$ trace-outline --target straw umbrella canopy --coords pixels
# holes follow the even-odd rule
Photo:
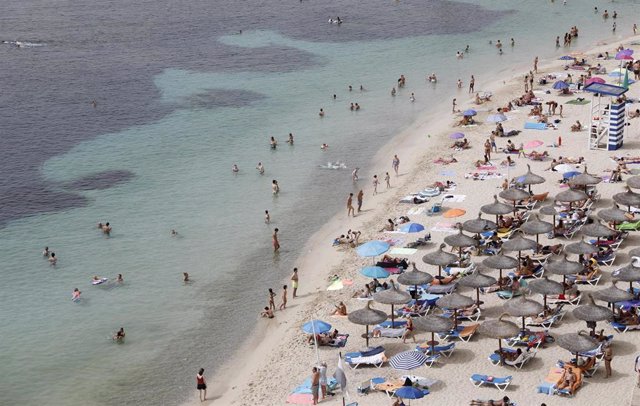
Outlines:
[[[554,226],[553,224],[541,220],[537,214],[534,220],[530,220],[524,223],[520,228],[524,233],[536,236],[536,245],[540,244],[539,243],[539,234],[545,234],[553,230]]]
[[[366,333],[365,337],[366,341],[366,346],[369,347],[369,325],[376,325],[386,320],[388,315],[382,311],[370,308],[371,302],[367,302],[366,307],[364,308],[353,311],[348,314],[348,320],[355,324],[362,325],[366,325]]]
[[[503,215],[508,214],[512,212],[512,207],[504,203],[498,201],[497,195],[494,195],[494,202],[486,205],[481,206],[480,211],[483,213],[496,216],[496,223],[497,223],[499,215]]]
[[[398,276],[397,280],[400,284],[404,285],[409,286],[413,285],[416,292],[417,292],[417,285],[421,285],[430,283],[433,279],[433,276],[428,273],[417,270],[415,263],[412,263],[412,270],[403,273]]]
[[[474,273],[463,277],[458,281],[459,285],[469,287],[476,289],[476,303],[479,307],[481,303],[479,297],[479,289],[491,286],[497,282],[495,278],[483,274],[479,272]]]
[[[438,249],[429,253],[424,255],[422,259],[424,263],[438,266],[438,277],[441,278],[441,268],[455,262],[458,258],[454,254],[448,253],[443,250],[446,246],[445,244],[441,244]]]
[[[578,262],[570,261],[567,259],[567,255],[565,253],[564,257],[558,260],[550,261],[543,266],[545,270],[550,272],[554,274],[563,276],[563,295],[565,292],[565,286],[566,276],[575,274],[582,270],[584,266]]]
[[[560,336],[556,339],[556,343],[562,348],[567,350],[576,355],[576,361],[577,361],[579,353],[584,352],[591,351],[599,346],[599,342],[593,338],[589,337],[585,331],[580,331],[577,333],[573,333],[565,334]]]
[[[589,292],[587,295],[589,303],[581,305],[573,309],[572,313],[577,319],[589,322],[607,321],[613,318],[609,309],[603,306],[596,305],[592,296]],[[595,324],[593,324],[592,330],[595,335]]]
[[[434,333],[441,333],[449,331],[454,327],[454,322],[447,318],[432,314],[420,317],[414,319],[414,323],[416,327],[426,332],[431,332],[431,354],[435,354],[434,348],[435,344],[435,338]]]
[[[504,360],[502,351],[501,340],[507,338],[516,336],[519,332],[519,327],[513,322],[503,320],[503,318],[509,314],[504,313],[496,320],[489,320],[485,321],[480,325],[479,330],[480,333],[489,337],[498,339],[500,359],[502,365],[504,364]]]
[[[454,309],[454,326],[457,327],[457,310],[465,308],[470,306],[474,304],[474,300],[471,298],[454,292],[448,295],[446,295],[436,301],[436,306],[441,308]]]
[[[527,164],[527,174],[515,177],[520,184],[529,186],[529,191],[531,194],[531,185],[544,183],[546,180],[545,178],[531,172],[531,168],[529,164]]]
[[[581,240],[581,241],[569,244],[565,247],[564,251],[569,253],[578,255],[593,254],[598,252],[598,248],[594,245],[585,242],[584,237]]]
[[[587,166],[584,167],[584,172],[574,177],[569,180],[569,184],[572,186],[585,186],[599,184],[602,180],[602,178],[587,173]]]
[[[629,282],[629,290],[633,295],[633,282],[640,281],[640,267],[636,267],[632,262],[630,264],[617,270],[612,273],[613,278],[620,281]]]
[[[394,322],[394,305],[405,304],[411,301],[411,296],[407,293],[402,291],[396,290],[395,286],[393,283],[390,288],[379,292],[374,293],[373,300],[379,303],[391,305],[391,314],[392,328],[395,327]]]
[[[556,222],[555,219],[558,214],[560,214],[560,212],[556,207],[555,205],[556,203],[555,199],[552,204],[540,208],[539,212],[544,215],[551,215],[552,217],[552,223],[555,227]]]
[[[504,190],[499,193],[499,197],[508,201],[511,201],[513,205],[513,211],[515,214],[516,210],[516,202],[520,201],[530,197],[530,194],[520,189],[516,188],[510,188],[505,190]]]
[[[488,220],[482,218],[482,213],[478,213],[478,217],[475,219],[468,220],[463,223],[462,227],[465,231],[478,234],[489,231],[493,231],[497,229],[497,225],[495,222]]]
[[[500,279],[502,279],[502,269],[512,269],[517,268],[519,264],[518,260],[512,257],[499,254],[500,255],[490,256],[483,260],[482,264],[487,267],[493,269],[498,269],[500,273]]]
[[[556,201],[569,203],[570,209],[573,202],[583,201],[588,199],[588,196],[583,191],[574,189],[569,189],[564,191],[557,194],[555,198]]]
[[[581,230],[584,235],[596,238],[614,236],[615,232],[601,223],[600,221],[594,221],[593,223],[583,226]]]
[[[615,202],[612,207],[608,209],[603,209],[598,212],[597,215],[602,220],[614,223],[620,223],[628,220],[628,213],[623,210],[619,209]]]
[[[462,226],[458,226],[458,234],[448,236],[444,238],[444,242],[449,245],[455,248],[458,248],[459,252],[459,260],[462,261],[462,248],[465,247],[477,246],[480,243],[475,239],[462,233]]]
[[[640,189],[640,176],[634,176],[632,177],[627,179],[627,186],[630,188],[636,189]]]
[[[521,252],[524,250],[533,250],[537,249],[538,245],[535,241],[524,238],[519,234],[514,237],[508,240],[502,244],[502,249],[506,251],[518,251],[518,264],[522,263],[521,262]]]
[[[522,331],[525,331],[525,318],[529,316],[535,316],[544,311],[543,305],[522,295],[508,300],[503,305],[503,310],[510,315],[514,317],[521,317],[522,321]]]
[[[545,276],[541,279],[534,280],[528,283],[528,287],[531,292],[538,293],[543,295],[543,304],[546,309],[547,303],[547,295],[558,295],[564,291],[564,286],[560,283],[555,281],[549,280],[547,276]]]
[[[639,248],[635,248],[629,251],[628,255],[630,256],[628,257],[640,257],[640,246]]]
[[[640,194],[633,192],[628,186],[626,192],[618,193],[613,196],[613,200],[617,203],[628,207],[630,212],[631,205],[632,206],[636,207],[640,206]]]
[[[616,287],[617,281],[613,281],[610,287],[593,292],[593,298],[596,300],[600,300],[606,302],[611,305],[612,312],[615,312],[615,306],[612,304],[619,302],[633,299],[633,295],[630,293],[620,289]]]

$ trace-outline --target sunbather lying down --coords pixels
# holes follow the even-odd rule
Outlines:
[[[431,284],[434,285],[446,285],[452,282],[456,279],[456,276],[454,275],[450,276],[448,276],[439,278],[437,277],[432,280]]]
[[[512,403],[507,395],[500,400],[486,400],[488,401],[480,400],[472,400],[470,403],[471,406],[507,406],[512,405]]]
[[[452,156],[449,158],[444,158],[440,157],[435,160],[434,159],[434,163],[448,165],[446,164],[454,163],[458,162],[457,159]]]

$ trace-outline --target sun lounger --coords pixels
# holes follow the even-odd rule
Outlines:
[[[555,304],[557,305],[562,304],[566,304],[570,305],[575,306],[579,305],[582,297],[582,292],[579,292],[578,294],[552,295],[547,296],[547,302],[550,304]]]
[[[538,327],[542,327],[546,329],[551,328],[553,324],[561,320],[565,312],[560,312],[562,313],[552,315],[547,317],[543,320],[539,321],[534,321],[533,317],[526,317],[525,322],[526,326]]]
[[[587,365],[582,365],[578,367],[583,373],[585,377],[592,377],[596,373],[598,369],[600,364],[599,360],[594,357],[588,359]],[[564,367],[572,365],[562,360],[558,360],[556,365],[560,368],[566,368]],[[571,364],[575,363],[575,359],[571,359]]]
[[[437,333],[437,336],[441,339],[445,340],[454,339],[459,339],[464,342],[468,342],[473,336],[479,327],[479,324],[473,324],[465,326],[458,326],[456,330],[454,330],[444,333]]]
[[[463,276],[473,272],[474,271],[476,267],[474,263],[472,263],[472,264],[466,267],[447,267],[443,269],[443,272],[450,276],[455,275],[459,276]]]
[[[455,281],[445,285],[429,285],[426,290],[427,293],[436,294],[440,294],[440,295],[453,293],[455,291],[457,283],[456,285]]]
[[[536,350],[541,346],[549,339],[552,339],[546,332],[542,331],[543,332],[532,332],[528,334],[520,334],[514,337],[502,340],[506,346],[511,347],[526,347],[531,349]]]
[[[388,380],[385,378],[378,377],[371,379],[371,388],[374,390],[384,392],[390,397],[394,396],[396,391],[404,386],[407,377],[415,384],[413,386],[421,390],[424,396],[428,395],[430,393],[428,387],[421,386],[418,382],[420,381],[429,383],[434,382],[425,378],[417,377],[413,377],[415,380],[408,376],[403,376],[403,377],[395,379]]]
[[[634,330],[640,330],[640,325],[628,325],[617,322],[610,322],[611,325],[614,330],[619,333],[623,333]]]
[[[556,388],[555,394],[562,396],[570,397],[574,396],[576,391],[582,386],[583,382],[583,372],[578,368],[569,366],[566,368],[571,368],[576,376],[576,380],[572,387],[562,389]]]
[[[633,222],[626,222],[619,224],[616,228],[617,230],[626,231],[636,231],[640,230],[640,220]]]
[[[514,360],[509,360],[505,359],[504,362],[505,365],[511,366],[517,369],[522,369],[525,364],[530,360],[534,358],[537,352],[535,350],[531,351],[524,351]],[[494,353],[489,356],[490,362],[494,365],[499,365],[501,360],[500,354]],[[503,348],[503,351],[508,352],[516,352],[516,350],[508,348]]]
[[[374,336],[374,332],[378,332],[379,330],[379,337],[394,338],[401,338],[404,334],[406,330],[407,329],[403,327],[399,328],[391,328],[377,327],[373,329],[374,330],[370,333],[370,337],[377,337],[377,335]]]
[[[361,353],[349,353],[345,354],[345,361],[351,368],[356,369],[363,365],[371,365],[380,368],[387,360],[383,349],[383,352],[372,355],[366,356],[362,356]]]
[[[318,344],[321,346],[327,346],[336,348],[340,348],[345,346],[347,342],[349,335],[350,334],[339,334],[337,337],[326,344]]]
[[[588,284],[592,286],[596,286],[599,282],[602,277],[601,271],[596,271],[593,275],[589,276],[585,275],[567,275],[566,278],[569,281],[578,284]]]
[[[419,387],[428,389],[437,384],[438,380],[426,378],[424,377],[412,375],[404,375],[400,377],[404,381],[407,379],[411,380],[411,381],[414,385]]]
[[[428,355],[432,353],[432,348],[434,349],[434,353],[443,355],[446,357],[450,357],[454,350],[456,345],[454,341],[448,344],[443,345],[439,345],[432,347],[425,342],[417,345],[415,349],[424,352]]]
[[[474,322],[477,322],[481,316],[481,309],[479,308],[475,308],[473,312],[470,314],[466,314],[463,310],[459,310],[457,314],[457,319],[460,320],[466,320]],[[445,317],[449,318],[453,317],[454,313],[453,311],[444,309],[445,310],[442,316]]]
[[[549,372],[542,382],[537,388],[537,393],[544,393],[548,395],[553,395],[564,374],[564,369],[560,368],[551,368]]]
[[[505,391],[512,381],[512,376],[500,377],[496,377],[485,375],[478,374],[474,374],[470,377],[470,381],[477,387],[485,385],[492,385],[501,391]]]

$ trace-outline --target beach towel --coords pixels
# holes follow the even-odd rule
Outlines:
[[[455,227],[455,223],[450,223],[442,222],[437,224],[431,228],[431,231],[438,232],[456,233],[458,231]]]
[[[410,216],[418,215],[423,214],[426,210],[426,208],[424,207],[414,207],[416,208],[412,208],[406,213]]]
[[[405,248],[398,247],[391,249],[391,250],[389,254],[392,255],[409,256],[415,254],[417,251],[417,249],[411,248]]]
[[[546,130],[547,128],[547,124],[543,123],[537,123],[527,122],[524,124],[524,128],[526,129],[541,130]]]
[[[442,170],[440,173],[441,177],[442,176],[454,177],[456,175],[455,171],[449,170]]]
[[[497,167],[494,165],[481,165],[477,167],[478,170],[493,171],[497,170]]]
[[[591,101],[590,100],[582,99],[584,100],[574,99],[565,103],[565,104],[576,105],[585,105],[591,103]]]
[[[330,283],[328,287],[327,286],[327,291],[334,291],[343,289],[344,285],[342,281],[339,279],[337,279]]]
[[[466,195],[447,194],[442,197],[442,202],[453,202],[457,203],[465,201]]]
[[[340,348],[345,346],[347,342],[349,335],[350,334],[339,334],[336,338],[327,344],[327,346],[336,348]]]

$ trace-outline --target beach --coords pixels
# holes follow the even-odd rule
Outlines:
[[[437,226],[444,227],[476,217],[482,205],[490,203],[505,178],[526,174],[528,164],[532,171],[545,177],[546,183],[534,187],[536,193],[549,192],[550,196],[562,191],[558,184],[561,174],[549,171],[549,160],[542,162],[514,157],[515,165],[506,169],[498,164],[509,155],[493,152],[491,159],[501,178],[478,180],[463,175],[481,171],[473,167],[473,162],[482,158],[482,145],[495,125],[484,122],[487,116],[523,93],[522,77],[529,71],[515,66],[509,73],[513,79],[482,82],[482,89],[493,93],[490,101],[477,106],[464,88],[458,97],[459,109],[476,108],[479,116],[478,126],[467,128],[453,127],[460,115],[452,115],[448,104],[442,100],[437,111],[431,111],[381,149],[373,159],[372,169],[356,185],[365,191],[364,211],[351,219],[344,209],[310,238],[296,264],[301,271],[301,297],[290,301],[286,311],[276,312],[275,319],[263,321],[238,353],[212,381],[217,383],[212,395],[212,404],[285,404],[286,395],[309,375],[315,360],[313,347],[308,345],[299,327],[310,319],[322,319],[349,336],[346,346],[340,349],[320,348],[320,359],[329,365],[329,374],[335,370],[339,354],[364,348],[363,327],[352,324],[346,318],[329,315],[339,301],[344,301],[349,311],[362,308],[365,302],[351,297],[368,279],[358,274],[360,268],[371,264],[371,260],[359,257],[353,249],[330,246],[329,242],[349,229],[363,231],[359,242],[396,237],[399,246],[416,238],[409,234],[386,234],[379,231],[387,219],[408,215],[411,220],[424,225],[426,232]],[[486,359],[497,347],[496,340],[481,336],[468,343],[458,343],[454,354],[437,367],[414,370],[410,373],[438,380],[425,401],[449,404],[468,404],[471,399],[499,399],[505,394],[520,405],[557,405],[567,403],[582,404],[587,400],[596,403],[630,404],[635,380],[633,371],[637,340],[632,334],[614,335],[614,376],[607,381],[598,373],[571,399],[536,394],[536,388],[556,361],[567,358],[567,351],[549,344],[521,371],[491,365]],[[544,131],[524,130],[514,138],[497,138],[498,148],[505,147],[508,139],[517,145],[536,140],[544,141],[535,151],[547,151],[553,159],[559,156],[584,157],[589,173],[603,176],[616,165],[610,158],[617,155],[633,154],[638,146],[638,122],[631,119],[623,147],[620,151],[589,151],[586,131],[570,132],[574,120],[589,123],[589,106],[564,105],[571,97],[543,93],[549,86],[539,86],[536,81],[535,94],[546,101],[555,100],[565,108],[557,129]],[[452,180],[457,185],[452,194],[465,196],[452,203],[443,203],[444,210],[455,207],[467,211],[463,217],[446,221],[441,215],[427,217],[425,213],[411,214],[415,207],[430,207],[431,203],[419,205],[397,203],[403,197],[437,181]],[[381,369],[371,368],[347,369],[350,396],[347,400],[369,405],[386,405],[392,402],[383,392],[357,396],[355,388],[362,382],[376,376],[391,378],[403,374],[385,365]],[[475,388],[468,380],[472,372],[497,376],[514,375],[514,383],[504,394],[490,388]],[[433,242],[407,258],[421,270],[432,274],[438,271],[421,261],[422,255],[435,249],[450,232],[430,231]],[[606,267],[605,276],[598,287],[580,287],[585,293],[609,285],[610,271],[628,262],[625,251],[637,244],[637,237],[632,234],[625,242],[613,267]],[[415,344],[391,338],[373,338],[371,346],[384,345],[387,356],[414,348]],[[579,56],[614,69],[618,62],[595,60],[597,54],[613,50],[620,42],[600,43]],[[522,106],[508,112],[504,130],[522,129],[530,107]],[[483,296],[483,319],[497,318],[502,312],[503,300],[488,294]],[[583,323],[569,315],[549,332],[554,336],[586,329]],[[536,78],[549,74],[565,75],[565,61],[541,60]],[[621,185],[602,183],[597,187],[601,196],[596,208],[609,208],[612,194],[621,191]],[[472,149],[455,151],[450,147],[453,142],[447,135],[460,130],[471,143]],[[390,190],[381,182],[378,195],[372,197],[371,174],[380,175],[388,171],[392,173]],[[326,291],[331,274],[354,283],[336,291]],[[402,159],[398,177],[391,172],[391,159],[395,153]],[[458,162],[445,165],[434,164],[434,158],[454,156]],[[322,404],[342,404],[341,391],[326,400]],[[563,238],[550,240],[541,235],[541,244],[571,243]],[[418,330],[416,334],[418,342],[423,342],[429,335]],[[373,304],[374,308],[389,312],[387,306]],[[598,323],[608,334],[614,331],[603,323]],[[475,292],[467,288],[461,293],[475,297]],[[626,45],[639,38],[633,37],[621,42]],[[590,94],[582,93],[578,97],[592,98]],[[632,88],[631,95],[637,98],[637,90]],[[620,390],[606,390],[613,384]],[[494,276],[498,272],[483,272]]]

